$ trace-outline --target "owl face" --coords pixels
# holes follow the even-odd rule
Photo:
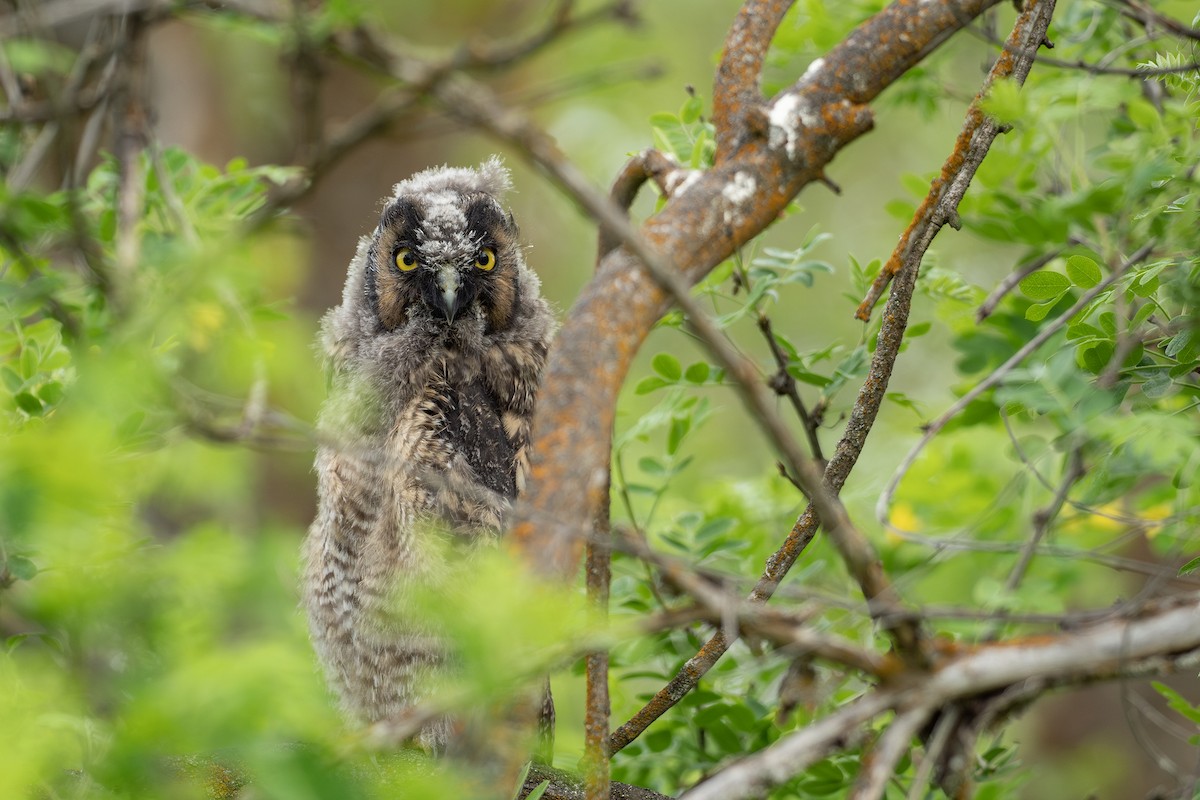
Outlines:
[[[517,225],[490,193],[448,186],[439,191],[424,191],[420,194],[398,194],[384,210],[372,244],[367,275],[367,295],[382,327],[389,331],[398,330],[411,320],[435,318],[452,327],[458,321],[482,319],[488,332],[503,331],[510,326],[518,298],[518,273],[521,262]]]

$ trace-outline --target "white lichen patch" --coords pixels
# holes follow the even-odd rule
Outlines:
[[[732,224],[740,207],[753,199],[757,186],[755,179],[749,173],[738,171],[734,176],[733,180],[723,188],[721,194],[727,205],[724,211],[724,220],[727,225]]]
[[[681,170],[670,173],[666,179],[665,183],[665,187],[669,195],[674,196],[679,196],[686,192],[701,176],[702,172],[698,170]]]
[[[817,126],[820,121],[818,113],[795,92],[788,92],[780,97],[773,105],[768,116],[769,129],[768,140],[770,146],[774,148],[785,148],[789,160],[795,160],[798,143],[803,128]],[[819,58],[809,69],[810,71],[820,62]]]

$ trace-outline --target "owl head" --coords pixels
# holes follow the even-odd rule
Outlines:
[[[553,316],[540,294],[540,280],[526,265],[516,222],[500,202],[510,187],[509,174],[496,156],[474,168],[438,167],[421,172],[395,185],[372,234],[361,238],[350,265],[341,302],[323,318],[321,340],[331,377],[364,381],[367,393],[398,402],[420,383],[422,366],[449,354],[452,364],[473,365],[500,342],[547,342],[554,327]]]
[[[510,187],[508,173],[495,157],[475,169],[443,167],[427,170],[395,185],[393,196],[387,202],[368,248],[362,289],[367,303],[382,329],[393,332],[409,324],[426,324],[478,326],[482,322],[485,332],[504,332],[512,323],[525,268],[516,222],[498,201]]]

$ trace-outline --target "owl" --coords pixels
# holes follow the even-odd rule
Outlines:
[[[341,303],[324,316],[320,339],[331,378],[330,394],[319,419],[318,510],[304,544],[303,601],[317,655],[347,714],[358,723],[369,723],[392,717],[420,699],[421,687],[446,669],[452,657],[434,629],[404,602],[422,587],[436,586],[452,555],[495,539],[527,476],[530,427],[538,388],[555,324],[535,273],[527,268],[516,222],[500,202],[511,184],[506,170],[495,156],[476,168],[434,168],[396,184],[372,235],[362,238],[350,264]],[[443,719],[429,725],[419,734],[418,743],[436,752],[445,748],[451,724]]]

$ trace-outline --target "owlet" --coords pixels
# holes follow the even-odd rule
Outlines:
[[[526,265],[516,223],[499,201],[511,185],[506,170],[495,156],[475,169],[435,167],[397,184],[372,235],[362,238],[350,264],[342,300],[323,320],[321,342],[331,375],[330,395],[320,416],[317,459],[319,509],[306,537],[303,599],[317,653],[347,713],[364,724],[391,717],[420,699],[420,686],[443,669],[449,655],[436,632],[403,602],[425,581],[434,581],[446,567],[445,551],[429,545],[431,536],[470,546],[497,536],[511,503],[523,488],[528,466],[528,441],[536,394],[555,325],[550,309],[539,293],[539,279]],[[445,747],[449,723],[443,720],[425,727],[419,743],[434,750]]]

